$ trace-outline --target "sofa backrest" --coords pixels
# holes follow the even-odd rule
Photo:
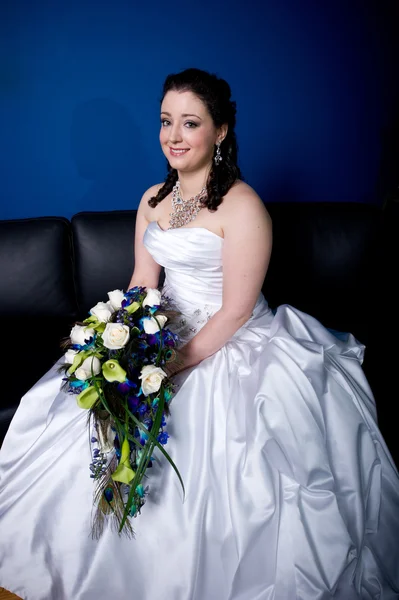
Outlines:
[[[371,321],[375,319],[375,312],[378,305],[384,301],[381,295],[380,275],[384,260],[383,213],[378,206],[366,204],[337,202],[333,203],[275,203],[267,206],[272,218],[274,242],[271,261],[263,289],[265,295],[272,306],[289,303],[319,319],[325,326],[344,332],[350,331],[364,343],[368,343]]]
[[[61,217],[42,217],[29,219],[7,220],[0,221],[0,317],[7,318],[17,314],[22,319],[27,317],[36,318],[72,319],[76,317],[77,307],[73,276],[71,233],[69,221]]]
[[[364,344],[368,341],[370,320],[374,313],[379,290],[378,279],[381,266],[381,209],[371,204],[338,203],[274,203],[267,206],[273,221],[274,242],[271,263],[262,289],[272,308],[287,302],[321,320],[326,326],[341,331],[352,331]],[[134,237],[136,210],[128,211],[86,212],[75,215],[72,220],[79,308],[82,317],[86,316],[89,309],[98,301],[107,299],[106,293],[114,288],[126,289],[134,267]]]
[[[75,259],[75,276],[80,318],[86,318],[89,311],[98,301],[108,301],[107,292],[116,289],[127,289],[134,268],[134,243],[136,210],[130,211],[116,211],[84,212],[78,213],[71,218]]]

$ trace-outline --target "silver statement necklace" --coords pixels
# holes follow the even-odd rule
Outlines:
[[[180,182],[178,179],[172,191],[172,204],[173,212],[170,213],[169,229],[179,228],[194,220],[197,216],[199,212],[204,206],[207,195],[207,189],[205,185],[200,192],[195,196],[186,201],[181,197],[180,188]]]

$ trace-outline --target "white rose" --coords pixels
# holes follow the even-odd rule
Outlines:
[[[124,299],[124,295],[123,291],[117,289],[108,293],[109,302],[113,309],[117,310],[121,308],[121,304]]]
[[[79,352],[76,350],[70,349],[64,354],[65,363],[70,364],[72,364],[77,353]]]
[[[85,326],[75,325],[72,329],[70,335],[71,342],[74,344],[85,345],[86,341],[95,335],[94,329],[90,328],[86,328]]]
[[[102,334],[103,343],[105,347],[109,349],[114,350],[120,349],[126,345],[129,339],[130,333],[129,327],[127,325],[123,325],[119,323],[107,323],[104,331]]]
[[[146,316],[143,320],[143,325],[145,333],[150,334],[154,334],[162,329],[167,321],[167,317],[163,315],[157,315],[156,318],[152,317],[148,318]]]
[[[157,306],[161,304],[161,293],[160,291],[156,289],[148,288],[146,297],[145,298],[142,305],[143,307],[148,306],[152,307],[153,306]]]
[[[114,311],[112,307],[106,303],[102,302],[98,302],[94,307],[90,309],[90,314],[96,317],[101,322],[108,322],[111,316]]]
[[[97,375],[101,370],[101,363],[99,359],[95,356],[91,356],[86,358],[80,366],[74,373],[77,379],[84,381],[93,375]]]
[[[147,396],[152,393],[157,392],[160,388],[162,381],[167,375],[161,368],[153,365],[147,365],[142,368],[140,377],[139,377],[142,381],[141,387],[144,395]]]

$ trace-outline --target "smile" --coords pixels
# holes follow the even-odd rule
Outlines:
[[[170,148],[170,152],[172,156],[181,156],[189,151],[189,149],[176,149]]]

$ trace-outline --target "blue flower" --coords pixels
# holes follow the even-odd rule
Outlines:
[[[137,384],[133,382],[128,379],[127,379],[123,382],[119,383],[117,388],[120,393],[123,394],[128,394],[132,387],[133,388],[137,388]]]
[[[119,393],[123,394],[127,394],[129,392],[130,388],[127,382],[122,382],[118,384],[117,388]]]
[[[147,418],[143,420],[143,423],[148,430],[151,430],[153,423],[152,419],[151,418]]]
[[[136,286],[128,290],[124,293],[125,298],[137,298],[145,291],[145,287]]]
[[[141,484],[136,487],[136,491],[140,497],[141,498],[143,498],[145,494],[144,488],[142,484]]]
[[[96,339],[96,335],[84,340],[86,344],[80,345],[82,344],[72,344],[71,347],[73,350],[84,351],[89,349],[93,347]]]
[[[87,381],[75,380],[77,381],[70,381],[70,386],[73,388],[82,388],[82,390],[87,388],[86,387],[89,385]]]
[[[162,433],[158,435],[157,440],[158,440],[160,444],[164,445],[167,444],[168,438],[170,437],[168,433],[166,432],[162,432]]]
[[[144,337],[140,336],[139,341],[138,339],[137,349],[140,350],[145,350],[147,347],[148,346],[146,338],[147,337],[145,333]]]
[[[129,396],[127,400],[128,406],[131,412],[135,412],[137,409],[139,405],[140,401],[138,397],[136,396]]]
[[[160,336],[159,332],[155,334],[148,334],[147,337],[147,341],[150,346],[154,346],[154,345],[158,346],[159,344]]]
[[[145,431],[140,430],[139,439],[142,446],[144,446],[144,445],[148,439],[149,438],[148,433],[144,432]]]
[[[139,405],[138,410],[140,415],[144,415],[147,412],[148,408],[147,404],[143,403]]]
[[[89,387],[89,382],[87,381],[83,381],[78,380],[74,381],[70,381],[69,384],[69,391],[74,394],[79,394],[83,391],[88,387]]]

